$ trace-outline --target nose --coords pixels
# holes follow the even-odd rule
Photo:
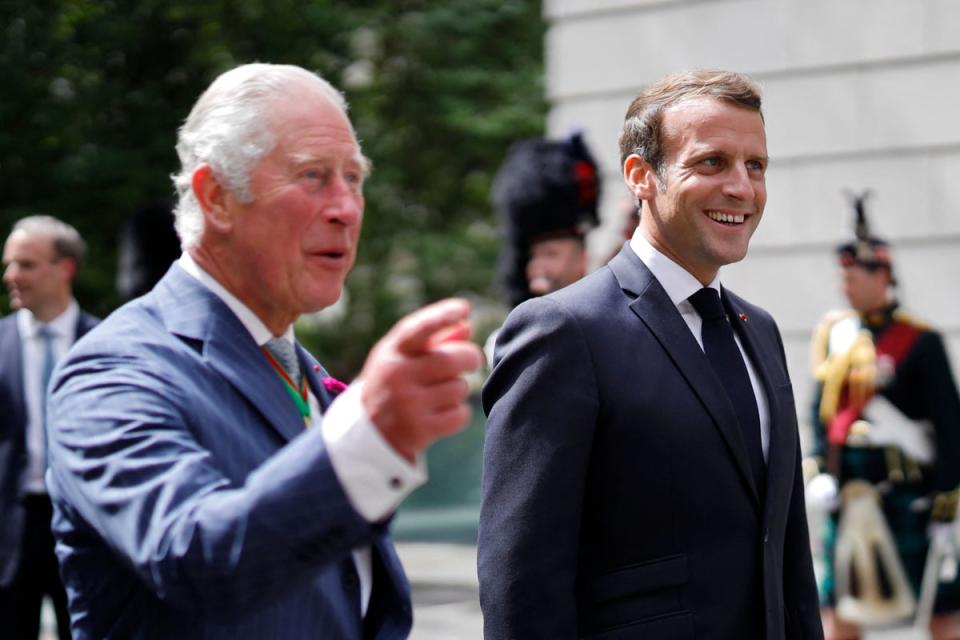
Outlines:
[[[323,215],[329,220],[348,226],[357,224],[360,220],[363,211],[364,201],[360,186],[352,182],[345,175],[338,175],[335,179],[331,180],[325,192],[325,201],[323,207]]]
[[[14,262],[10,262],[5,268],[3,274],[3,281],[8,284],[12,284],[16,275],[16,265]]]
[[[742,165],[735,165],[728,174],[728,178],[724,183],[724,194],[732,198],[742,201],[750,201],[756,196],[756,188],[748,170]]]

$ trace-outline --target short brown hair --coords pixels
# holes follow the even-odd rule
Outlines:
[[[711,69],[698,69],[674,74],[646,87],[631,103],[626,113],[623,127],[619,136],[621,170],[627,157],[635,153],[652,166],[659,176],[663,162],[662,133],[662,115],[664,110],[686,99],[701,96],[711,97],[756,111],[762,116],[760,90],[748,76],[740,73]]]

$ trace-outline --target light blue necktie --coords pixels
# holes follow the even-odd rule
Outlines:
[[[47,390],[54,367],[53,336],[53,331],[46,325],[42,325],[37,330],[37,334],[42,340],[40,389],[41,397],[41,424],[43,428],[44,440],[44,467],[46,467],[47,454],[46,439],[47,430],[46,415],[46,398]]]

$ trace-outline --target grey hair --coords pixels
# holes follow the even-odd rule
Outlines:
[[[40,235],[51,239],[56,258],[68,258],[74,261],[78,269],[82,264],[86,254],[86,244],[77,230],[71,225],[49,215],[35,215],[23,218],[16,222],[12,229],[11,233],[19,231],[29,235]]]
[[[269,106],[307,84],[313,86],[346,114],[347,106],[344,96],[325,79],[298,66],[257,63],[239,66],[220,75],[199,98],[179,131],[176,148],[181,164],[180,173],[171,176],[179,198],[175,210],[175,226],[184,251],[196,245],[203,230],[203,214],[192,188],[192,175],[201,164],[208,164],[217,178],[242,202],[249,202],[253,199],[250,189],[250,174],[257,162],[274,148],[276,133],[270,129],[270,119],[266,117]]]

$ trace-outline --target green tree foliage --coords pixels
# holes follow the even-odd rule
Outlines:
[[[498,242],[487,195],[492,177],[512,140],[543,132],[542,29],[540,2],[515,0],[381,1],[210,0],[203,3],[163,0],[49,0],[43,3],[0,0],[0,189],[4,195],[0,223],[4,236],[17,217],[46,212],[74,223],[90,244],[90,258],[78,281],[77,294],[84,305],[103,315],[120,303],[114,288],[117,238],[121,224],[144,202],[173,193],[168,176],[176,170],[175,133],[195,99],[217,74],[237,64],[254,61],[292,63],[316,70],[346,92],[358,134],[376,169],[366,188],[367,211],[358,264],[349,280],[345,316],[302,331],[334,374],[348,378],[356,373],[369,346],[403,313],[423,303],[456,293],[493,297],[494,265]]]

